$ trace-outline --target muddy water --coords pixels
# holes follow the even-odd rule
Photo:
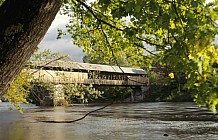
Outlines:
[[[165,140],[187,139],[206,140],[218,140],[218,116],[208,112],[206,108],[197,108],[194,103],[169,103],[163,102],[161,103],[149,103],[127,104],[116,104],[108,107],[103,110],[93,113],[81,121],[73,123],[46,123],[41,121],[57,121],[72,120],[80,118],[89,111],[102,107],[102,105],[91,105],[87,106],[81,105],[76,105],[67,108],[61,107],[37,107],[33,105],[24,105],[25,113],[22,115],[15,111],[8,111],[9,103],[0,103],[0,140],[160,140],[158,139]]]

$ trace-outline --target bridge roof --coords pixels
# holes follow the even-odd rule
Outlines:
[[[58,61],[52,62],[46,65],[45,66],[46,62],[41,61],[39,64],[33,64],[39,66],[37,67],[52,68],[58,68],[69,69],[76,70],[93,71],[109,72],[112,73],[124,73],[131,74],[144,75],[148,73],[142,69],[137,68],[123,67],[107,65],[96,64],[84,63],[75,62],[67,61]]]

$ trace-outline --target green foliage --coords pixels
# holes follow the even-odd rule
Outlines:
[[[165,69],[167,68],[162,68],[163,69],[162,71],[161,68],[157,68],[156,69],[149,71],[148,76],[149,74],[149,80],[150,84],[149,85],[150,87],[148,96],[146,96],[146,101],[184,101],[192,101],[192,96],[188,90],[184,88],[184,84],[186,84],[186,79],[184,74],[180,73],[174,73],[172,77],[168,76],[169,71],[168,73]]]
[[[51,100],[52,98],[50,94],[53,90],[54,88],[54,84],[52,83],[47,83],[41,82],[36,79],[35,80],[31,82],[31,88],[29,89],[29,93],[30,93],[27,99],[29,102],[37,105],[41,105],[39,104],[42,103],[44,97],[45,99],[45,96],[48,96]],[[50,103],[51,105],[54,103]]]
[[[102,96],[103,92],[99,92],[101,91],[95,89],[92,85],[75,84],[68,84],[64,86],[65,93],[67,97],[68,100],[71,101],[76,102],[74,101],[81,103],[88,103],[89,99],[90,100],[96,99]]]
[[[131,96],[132,88],[130,87],[114,86],[96,86],[96,90],[97,89],[104,92],[104,93],[101,98],[100,97],[98,101],[100,102],[104,101],[102,102],[107,101],[113,101],[113,100],[117,101],[121,101],[121,102],[130,97]]]
[[[0,7],[2,5],[5,0],[0,0]]]
[[[212,67],[213,63],[217,63],[217,49],[212,43],[218,31],[216,20],[218,20],[218,0],[208,4],[203,0],[194,1],[192,0],[174,0],[170,1],[162,0],[110,0],[112,1],[98,0],[87,4],[89,1],[76,0],[78,1],[70,0],[63,8],[63,13],[68,15],[72,18],[67,26],[68,33],[72,35],[74,43],[79,46],[84,47],[84,51],[92,54],[93,60],[101,58],[103,62],[110,62],[121,57],[126,55],[127,57],[123,57],[129,62],[132,61],[139,62],[145,65],[151,65],[153,60],[158,59],[159,64],[172,68],[171,73],[184,73],[187,81],[185,88],[189,89],[195,95],[194,98],[198,105],[207,105],[214,113],[218,106],[217,73],[217,68]],[[153,54],[145,44],[151,45],[158,54],[158,55]],[[148,54],[147,56],[141,49],[143,48]],[[133,54],[133,57],[128,57],[130,53]]]
[[[169,85],[171,81],[169,77],[165,77],[167,76],[160,73],[152,71],[149,71],[148,74],[149,80],[149,84],[152,85]]]
[[[51,53],[51,50],[47,49],[45,49],[45,50],[41,52],[37,52],[32,55],[30,59],[27,63],[27,65],[37,65],[42,63],[43,61],[46,65],[47,62],[55,62],[59,63],[56,61],[60,60],[65,61],[72,61],[72,57],[71,59],[70,56],[61,54],[59,52],[53,53]]]
[[[5,99],[11,103],[22,113],[23,113],[23,110],[19,104],[19,102],[27,103],[29,102],[25,99],[27,98],[29,94],[30,85],[29,78],[30,80],[30,76],[24,69],[12,83],[6,94],[4,96]]]
[[[178,86],[178,83],[176,83],[172,82],[171,84],[167,85],[150,85],[149,90],[149,94],[146,95],[145,101],[151,102],[156,101],[160,101],[177,102],[189,102],[193,101],[192,96],[187,90],[182,90],[178,88],[183,88]]]
[[[206,104],[213,112],[216,112],[216,109],[218,109],[218,87],[217,89],[218,83],[218,78],[217,71],[218,69],[213,65],[218,63],[218,48],[212,45],[204,44],[207,45],[204,49],[195,48],[196,52],[194,52],[190,53],[189,58],[192,62],[192,67],[188,67],[191,69],[195,69],[195,71],[191,71],[188,75],[188,82],[186,83],[186,87],[192,90],[194,96],[194,100],[198,105],[202,105]]]
[[[100,22],[87,10],[81,10],[85,7],[79,7],[83,5],[81,5],[77,2],[72,1],[71,5],[67,4],[65,7],[64,13],[68,13],[68,15],[72,18],[67,26],[68,30],[68,33],[72,35],[73,40],[74,44],[84,48],[84,50],[87,54],[92,62],[99,62],[99,61],[103,64],[119,64],[125,61],[125,66],[136,65],[144,60],[143,55],[144,52],[142,48],[137,47],[133,44],[136,43],[142,45],[142,41],[133,42],[130,40],[123,38],[123,34],[121,30],[116,30]],[[117,22],[116,25],[121,28],[125,21],[117,20],[112,17],[113,16],[107,17],[102,16],[104,15],[98,15],[104,19],[105,17],[107,22],[111,23]],[[59,29],[59,36],[65,33]],[[70,13],[66,12],[70,10],[75,11]],[[98,8],[98,3],[94,5]],[[110,21],[114,19],[116,21]]]

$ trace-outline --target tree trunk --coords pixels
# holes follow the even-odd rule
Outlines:
[[[31,56],[34,52],[50,26],[56,15],[59,10],[63,0],[6,0],[0,8],[0,97],[5,94],[10,84],[14,79],[20,72],[25,63]]]

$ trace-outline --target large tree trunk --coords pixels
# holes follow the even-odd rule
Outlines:
[[[0,97],[5,93],[13,80],[19,73],[26,62],[34,52],[50,26],[56,15],[59,10],[63,0],[6,0],[0,8]]]

